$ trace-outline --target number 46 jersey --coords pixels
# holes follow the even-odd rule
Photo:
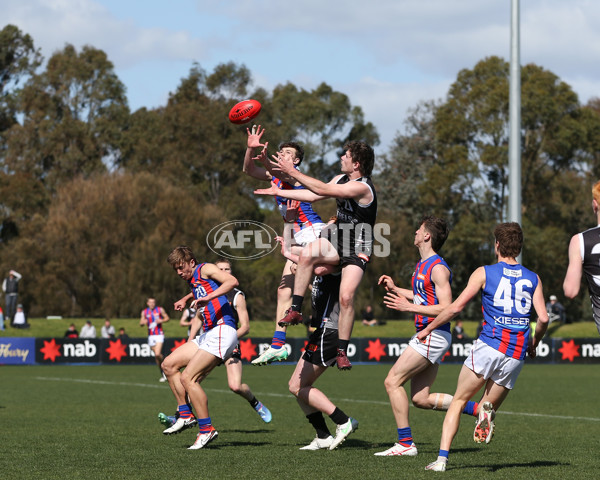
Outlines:
[[[530,320],[533,310],[532,300],[534,292],[538,284],[538,278],[536,274],[519,264],[511,265],[503,262],[492,265],[484,266],[486,278],[485,286],[482,292],[482,302],[484,321],[483,329],[480,335],[480,340],[508,356],[520,360],[524,359],[529,340],[530,326]]]

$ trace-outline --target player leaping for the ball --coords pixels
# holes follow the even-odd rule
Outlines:
[[[269,142],[261,143],[261,138],[266,131],[259,126],[253,125],[252,130],[247,129],[248,137],[243,169],[244,173],[259,180],[275,182],[280,189],[287,190],[294,190],[305,188],[292,177],[281,172],[275,174],[272,170],[271,164],[267,161],[266,150]],[[287,359],[288,353],[285,347],[287,325],[281,326],[277,323],[285,314],[290,307],[292,300],[292,292],[294,277],[290,271],[292,262],[287,261],[284,266],[279,287],[277,292],[276,323],[271,346],[251,362],[255,365],[265,365],[275,361],[281,361]],[[287,226],[292,227],[293,231],[293,239],[297,245],[304,246],[318,238],[324,224],[309,202],[302,202],[298,207],[298,214],[294,213],[293,217],[287,215],[287,200],[281,196],[276,196],[276,202]],[[289,161],[293,165],[293,169],[297,169],[304,157],[304,152],[302,146],[294,141],[280,144],[278,154]],[[255,156],[255,148],[262,148],[261,154]],[[261,161],[261,166],[256,164],[255,160]]]
[[[337,203],[336,223],[323,230],[320,238],[306,246],[301,251],[294,285],[291,309],[278,321],[279,325],[295,325],[302,322],[301,308],[304,296],[310,282],[314,266],[318,264],[341,265],[342,273],[339,298],[340,305],[339,334],[337,363],[338,369],[350,369],[351,365],[346,352],[351,335],[354,317],[354,297],[372,253],[373,235],[377,210],[377,199],[375,189],[370,177],[374,163],[374,153],[372,148],[364,142],[351,141],[344,146],[344,154],[341,158],[341,175],[336,176],[327,184],[298,171],[291,160],[278,153],[272,162],[273,168],[290,176],[304,186],[305,190],[283,190],[273,183],[269,189],[255,190],[256,194],[279,196],[304,202],[313,202],[328,198],[335,198]]]

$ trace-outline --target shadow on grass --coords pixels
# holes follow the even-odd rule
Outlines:
[[[455,466],[449,463],[446,471],[453,470],[467,469],[472,470],[483,469],[487,471],[494,472],[500,471],[507,468],[533,468],[548,467],[548,468],[560,466],[571,466],[570,463],[551,461],[538,461],[519,463],[507,463],[484,465],[471,466],[459,465]],[[539,473],[534,474],[539,478]]]

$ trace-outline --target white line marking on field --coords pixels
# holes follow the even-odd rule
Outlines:
[[[80,379],[53,377],[35,377],[36,380],[49,381],[58,381],[104,385],[118,385],[131,387],[154,388],[166,389],[165,383],[161,385],[138,383],[106,381],[98,380]],[[500,414],[532,417],[536,417],[556,419],[573,420],[600,422],[600,418],[554,415],[534,413],[509,412],[501,409]],[[378,405],[389,405],[389,402],[370,400],[356,399],[341,398],[337,399],[331,399],[337,402],[352,403],[364,403]],[[266,396],[284,398],[293,396],[290,394],[284,394],[268,392],[255,392],[258,396],[262,397]],[[206,392],[225,393],[231,393],[231,391],[223,389],[204,388]]]

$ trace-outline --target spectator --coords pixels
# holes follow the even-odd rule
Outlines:
[[[550,323],[558,321],[561,325],[565,323],[566,315],[564,306],[558,301],[556,295],[551,295],[549,298],[550,301],[546,303],[546,307],[548,314]]]
[[[8,277],[5,278],[2,285],[2,289],[5,293],[6,309],[6,319],[14,325],[14,319],[18,296],[18,283],[23,276],[14,270],[10,270]]]
[[[0,308],[0,330],[4,331],[5,329],[4,316],[1,306]]]
[[[104,338],[115,338],[115,330],[111,323],[109,319],[106,319],[104,325],[101,329],[101,337]]]
[[[16,310],[15,315],[14,313],[13,326],[16,328],[29,328],[30,326],[27,322],[24,312],[22,304],[18,304]]]
[[[129,337],[126,333],[124,328],[122,326],[119,330],[119,334],[118,338],[122,341],[129,341]]]
[[[452,331],[452,340],[453,342],[457,340],[468,340],[469,338],[465,333],[463,328],[463,324],[462,320],[458,319]]]
[[[73,339],[78,338],[78,332],[74,324],[72,324],[74,323],[70,324],[64,336],[65,338],[69,338]]]
[[[97,334],[95,327],[93,326],[91,321],[89,319],[84,326],[82,328],[80,334],[80,338],[96,338]]]
[[[367,305],[364,310],[362,315],[363,319],[362,320],[362,324],[366,326],[374,326],[378,325],[378,321],[375,318],[373,310],[371,305]]]

